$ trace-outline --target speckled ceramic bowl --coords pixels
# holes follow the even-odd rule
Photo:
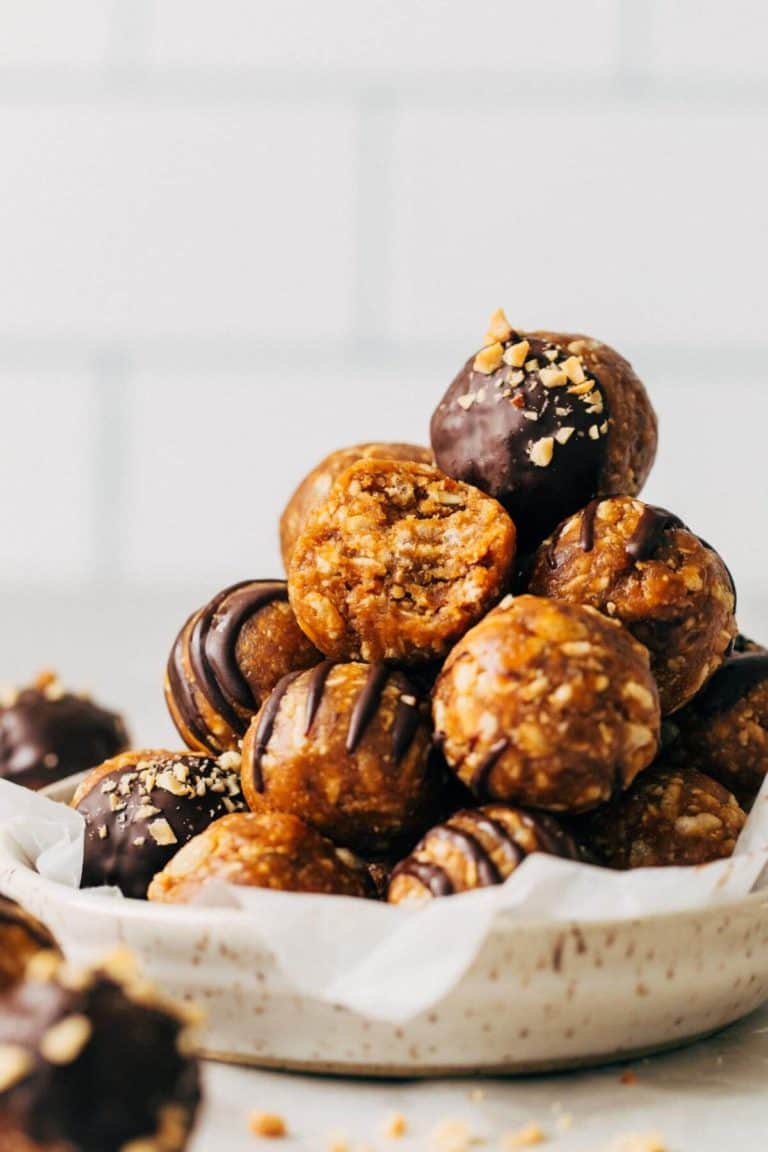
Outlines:
[[[0,891],[20,901],[48,924],[73,959],[92,959],[119,943],[134,948],[149,975],[167,990],[202,1005],[208,1013],[200,1047],[214,1058],[275,1067],[370,1076],[520,1073],[598,1063],[675,1045],[718,1029],[749,1013],[768,998],[768,893],[762,892],[723,907],[626,921],[569,923],[520,923],[503,915],[458,985],[432,1009],[397,1026],[372,1019],[340,1006],[298,994],[279,969],[274,955],[254,938],[253,921],[239,910],[148,905],[137,901],[90,900],[43,879],[8,853],[0,854]]]

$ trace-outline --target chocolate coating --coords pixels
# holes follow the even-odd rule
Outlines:
[[[370,856],[389,853],[396,844],[409,846],[434,818],[442,791],[442,777],[433,760],[427,703],[402,672],[382,664],[328,662],[304,673],[289,675],[278,685],[253,722],[243,743],[242,787],[250,807],[257,812],[266,808],[295,814],[336,843]]]
[[[745,822],[745,814],[733,795],[712,778],[692,768],[677,768],[665,763],[658,763],[639,777],[630,791],[581,819],[581,830],[587,842],[602,862],[611,868],[626,869],[641,867],[698,865],[730,856]]]
[[[85,817],[86,827],[82,887],[115,885],[127,896],[143,900],[153,876],[162,869],[181,846],[221,816],[244,809],[236,757],[230,766],[225,756],[220,761],[189,753],[148,750],[127,753],[96,768],[79,787],[71,804]]]
[[[656,420],[645,390],[626,360],[609,347],[586,337],[546,332],[524,333],[512,330],[502,315],[488,339],[497,341],[466,362],[432,416],[430,437],[438,466],[453,477],[479,487],[502,503],[515,521],[522,549],[534,547],[557,523],[598,494],[611,491],[639,492],[650,470],[656,450]]]
[[[731,575],[719,555],[670,512],[627,496],[594,499],[582,510],[561,524],[538,550],[529,580],[530,592],[589,605],[620,621],[648,649],[664,715],[675,712],[691,699],[725,659],[736,631],[734,613],[736,596]]]
[[[674,764],[695,768],[711,776],[732,792],[745,810],[751,808],[768,772],[768,653],[755,648],[736,653],[724,662],[690,704],[674,716],[666,742],[665,757]]]
[[[222,817],[185,845],[153,880],[148,895],[151,901],[169,903],[189,903],[207,880],[216,879],[238,886],[267,888],[275,890],[351,896],[363,898],[374,895],[373,882],[365,865],[346,850],[339,848],[295,816],[283,812],[261,811],[234,814]]]
[[[285,581],[250,580],[225,588],[188,619],[173,644],[166,671],[165,692],[169,712],[184,742],[194,750],[216,754],[236,748],[253,716],[276,684],[288,671],[310,667],[322,657],[302,632],[289,605]]]
[[[28,961],[41,950],[56,950],[57,946],[53,937],[45,926],[14,902],[0,897],[0,994],[22,977]]]
[[[90,768],[126,748],[128,739],[124,723],[119,715],[101,707],[87,697],[65,692],[55,677],[43,673],[35,685],[10,695],[0,707],[0,776],[32,789],[40,789],[68,776]]]
[[[165,1152],[180,1152],[186,1146],[200,1100],[198,1062],[183,1053],[184,1018],[131,984],[124,985],[106,971],[76,973],[52,963],[38,976],[34,963],[27,978],[0,999],[0,1147],[24,1152],[122,1152],[135,1146]]]
[[[381,459],[406,460],[428,464],[435,463],[431,450],[425,447],[406,443],[388,442],[370,442],[336,450],[328,455],[304,477],[292,495],[281,516],[280,523],[280,540],[282,557],[287,572],[294,545],[303,530],[312,511],[326,499],[337,477],[350,466],[360,460]]]
[[[417,902],[501,883],[510,876],[529,854],[543,852],[575,860],[580,858],[578,847],[569,833],[549,814],[531,812],[507,805],[493,804],[478,808],[459,811],[442,824],[430,829],[410,855],[394,868],[388,890],[389,903]]]

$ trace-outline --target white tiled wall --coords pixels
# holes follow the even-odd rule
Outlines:
[[[661,453],[647,495],[676,509],[726,554],[741,587],[744,625],[768,637],[765,430],[768,425],[768,212],[768,108],[767,11],[760,0],[733,0],[726,6],[681,0],[222,0],[0,0],[0,479],[2,483],[0,679],[24,677],[45,663],[127,707],[142,741],[169,736],[159,690],[163,659],[177,626],[195,603],[234,579],[277,572],[276,518],[300,473],[332,447],[366,438],[425,439],[430,411],[498,303],[521,325],[581,328],[618,344],[648,381],[662,421]]]

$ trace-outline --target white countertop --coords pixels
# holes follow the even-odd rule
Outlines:
[[[602,1070],[522,1079],[462,1081],[382,1082],[315,1078],[208,1064],[205,1069],[206,1107],[190,1152],[326,1151],[333,1136],[346,1137],[350,1152],[428,1152],[436,1126],[447,1120],[465,1121],[472,1135],[484,1139],[489,1149],[501,1149],[500,1136],[536,1122],[548,1136],[541,1149],[567,1152],[625,1152],[617,1138],[631,1134],[659,1134],[668,1152],[765,1152],[768,1147],[768,1006],[710,1039],[672,1053]],[[256,1110],[282,1114],[290,1130],[285,1140],[259,1139],[248,1132],[248,1115]],[[403,1113],[408,1123],[408,1136],[398,1141],[384,1138],[381,1131],[393,1112]],[[634,1083],[621,1083],[628,1067],[638,1077]]]

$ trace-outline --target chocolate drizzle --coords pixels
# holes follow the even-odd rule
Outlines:
[[[346,740],[346,750],[349,754],[355,751],[364,735],[379,706],[384,689],[391,670],[383,663],[379,662],[371,665],[366,683],[358,697],[353,708]]]
[[[449,896],[455,892],[455,886],[447,871],[440,865],[427,861],[423,861],[413,857],[408,857],[393,870],[390,883],[399,876],[404,875],[411,876],[417,880],[436,897]]]
[[[724,712],[732,707],[755,686],[768,680],[768,652],[753,652],[733,656],[724,662],[693,701],[692,706],[700,715],[709,716]]]
[[[392,730],[392,744],[391,748],[392,758],[395,765],[400,763],[410,748],[419,726],[420,716],[418,708],[415,702],[411,703],[401,695],[398,703]]]
[[[171,650],[167,666],[167,672],[173,703],[180,715],[182,722],[197,743],[204,747],[208,746],[209,738],[208,733],[195,702],[194,693],[186,675],[183,663],[183,654],[185,638],[195,616],[188,619],[178,635]]]
[[[337,662],[331,660],[325,660],[314,667],[308,677],[304,735],[309,735],[316,715],[322,699],[326,681],[330,672]]]
[[[493,744],[486,755],[481,761],[473,773],[470,783],[470,787],[475,794],[480,796],[485,792],[488,779],[494,767],[509,745],[508,737],[502,737]]]
[[[261,711],[253,738],[250,764],[253,786],[259,792],[263,791],[264,783],[261,769],[263,757],[266,752],[283,699],[292,683],[301,675],[301,671],[294,671],[283,677],[277,684]]]
[[[594,544],[594,532],[596,516],[599,507],[602,500],[599,498],[589,502],[581,513],[579,545],[583,551],[588,552],[592,551]]]
[[[652,557],[662,540],[664,532],[668,529],[685,529],[686,527],[678,517],[663,508],[651,505],[645,505],[633,533],[625,545],[625,553],[634,562],[641,562]]]
[[[448,823],[434,828],[428,835],[427,840],[441,840],[450,844],[473,862],[476,868],[478,881],[481,886],[490,886],[501,882],[501,875],[490,855],[478,838],[470,832]]]

